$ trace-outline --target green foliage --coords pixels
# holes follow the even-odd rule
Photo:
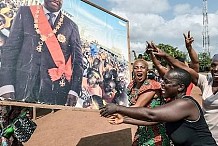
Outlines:
[[[204,53],[200,52],[198,55],[199,63],[200,71],[208,71],[210,67],[211,61],[212,61],[209,54],[208,53]]]

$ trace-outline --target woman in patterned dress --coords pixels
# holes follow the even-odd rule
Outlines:
[[[130,106],[133,107],[146,107],[153,108],[160,105],[164,104],[164,99],[160,97],[160,92],[161,94],[160,87],[161,89],[160,83],[156,81],[151,79],[147,79],[147,77],[148,65],[146,61],[142,59],[136,59],[133,65],[133,76],[134,74],[133,80],[128,86],[127,94],[129,97]],[[148,126],[138,126],[138,128],[133,142],[133,146],[168,146],[170,145],[170,141],[166,133],[164,124],[160,123],[156,123],[152,122],[154,123],[148,123]],[[123,118],[127,118],[129,117],[125,117]]]

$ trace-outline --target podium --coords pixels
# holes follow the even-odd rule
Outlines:
[[[67,109],[61,110],[49,114],[41,118],[36,120],[38,126],[31,138],[27,143],[24,143],[25,146],[131,146],[132,140],[132,131],[134,131],[134,127],[130,125],[123,124],[117,125],[113,125],[109,124],[106,118],[100,117],[99,111],[91,110],[86,110],[82,109],[78,110],[72,109]]]
[[[34,119],[37,125],[37,127],[35,131],[31,137],[30,140],[23,144],[26,146],[131,146],[132,142],[132,138],[137,128],[137,126],[130,125],[128,124],[112,125],[108,123],[107,118],[101,117],[98,110],[78,108],[63,106],[32,104],[16,102],[1,101],[0,105],[9,105],[16,106],[29,107],[35,109],[33,111]],[[41,113],[46,113],[44,115]]]

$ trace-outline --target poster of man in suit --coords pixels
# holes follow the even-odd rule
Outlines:
[[[0,95],[2,99],[44,104],[75,106],[85,108],[98,108],[104,104],[112,102],[123,105],[128,105],[127,97],[125,93],[126,86],[129,80],[129,58],[128,21],[97,6],[87,1],[71,0],[44,0],[40,1],[32,0],[18,0],[16,1],[2,1],[0,4],[0,24],[4,24],[1,29],[3,36],[1,48],[0,88]]]

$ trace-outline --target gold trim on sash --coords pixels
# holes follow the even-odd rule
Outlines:
[[[64,15],[62,14],[56,27],[52,31],[52,29],[43,11],[42,6],[30,6],[31,11],[33,16],[34,16],[34,26],[35,30],[40,36],[40,40],[36,49],[38,52],[42,52],[42,47],[44,43],[46,44],[49,51],[54,62],[57,67],[48,69],[48,73],[52,81],[60,80],[59,84],[61,87],[65,86],[65,78],[69,82],[70,82],[72,74],[72,65],[71,56],[69,57],[67,62],[65,64],[65,59],[60,45],[59,42],[66,42],[66,38],[63,34],[59,34],[59,35],[58,39],[55,35],[60,28],[63,23],[63,21]]]
[[[40,40],[42,40],[38,42],[38,47],[37,45],[36,49],[40,54],[42,51],[42,47],[44,43],[46,40],[54,35],[55,35],[62,25],[63,24],[64,16],[61,12],[61,14],[60,18],[57,24],[53,30],[51,30],[53,31],[47,34],[41,34],[41,31],[39,30],[39,26],[40,12],[43,13],[42,9],[41,11],[41,7],[39,4],[36,9],[38,10],[35,11],[34,18],[34,26],[36,32],[38,32],[36,33],[40,35]]]

